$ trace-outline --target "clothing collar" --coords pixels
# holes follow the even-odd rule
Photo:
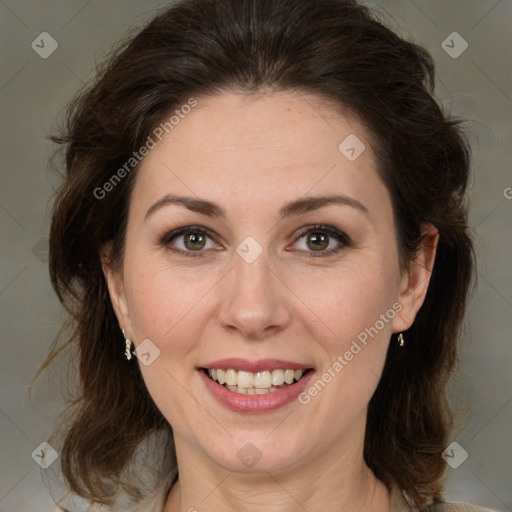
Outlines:
[[[418,512],[417,508],[413,506],[406,494],[395,485],[393,485],[391,489],[390,496],[390,512]]]

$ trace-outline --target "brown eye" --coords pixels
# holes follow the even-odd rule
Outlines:
[[[296,250],[306,253],[309,257],[324,256],[330,256],[334,255],[351,244],[351,239],[344,233],[333,227],[327,226],[319,225],[302,230],[294,244]]]
[[[306,243],[313,251],[317,251],[322,250],[328,247],[329,243],[329,236],[322,233],[312,232],[308,234],[306,239]]]
[[[159,244],[175,254],[185,256],[202,257],[207,256],[210,250],[221,250],[220,246],[214,242],[214,237],[209,231],[201,227],[188,226],[171,231],[160,238]]]
[[[206,243],[206,236],[201,233],[191,233],[183,235],[184,244],[187,249],[192,250],[198,250],[203,249]]]

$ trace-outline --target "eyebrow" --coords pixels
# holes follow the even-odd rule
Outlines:
[[[310,196],[301,198],[288,203],[279,210],[280,220],[295,215],[305,214],[332,204],[348,206],[367,214],[368,210],[362,203],[353,198],[343,195],[327,195],[325,196]],[[226,219],[226,214],[224,209],[213,202],[204,199],[187,196],[177,196],[168,194],[157,201],[148,209],[143,220],[145,221],[156,212],[167,206],[176,204],[181,205],[194,212],[207,216],[222,219]]]

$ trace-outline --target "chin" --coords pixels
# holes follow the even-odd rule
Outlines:
[[[292,437],[284,425],[276,429],[282,428],[283,432],[278,434],[271,429],[260,433],[250,432],[243,435],[235,435],[223,444],[217,444],[213,452],[210,444],[208,454],[213,461],[227,471],[245,474],[277,474],[288,471],[299,465],[300,461],[304,459],[307,448],[306,443]]]

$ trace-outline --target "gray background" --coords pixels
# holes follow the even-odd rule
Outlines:
[[[1,319],[0,396],[0,511],[50,510],[38,468],[30,454],[48,437],[62,402],[55,376],[39,380],[32,403],[27,398],[27,384],[46,353],[64,316],[48,281],[46,246],[52,193],[60,178],[46,165],[52,148],[44,138],[55,125],[55,119],[78,88],[94,76],[95,63],[130,27],[148,19],[161,2],[134,0],[125,1],[61,0],[51,2],[0,0],[1,51],[0,101],[2,117],[1,137],[0,200],[1,257],[0,274],[0,315]],[[510,428],[512,417],[511,355],[512,275],[510,262],[512,209],[511,136],[512,103],[511,72],[512,0],[384,0],[364,2],[382,12],[386,21],[405,36],[428,48],[437,62],[438,76],[437,95],[449,112],[470,120],[465,126],[473,146],[474,170],[470,192],[472,224],[479,261],[478,288],[472,299],[466,321],[460,374],[453,386],[453,398],[460,407],[459,426],[452,437],[469,455],[457,469],[448,468],[447,498],[472,502],[501,510],[512,510],[510,484],[512,480]],[[57,51],[43,60],[30,45],[43,32],[48,32],[58,43]],[[442,48],[442,43],[452,32],[458,32],[470,46],[455,59]],[[447,44],[460,51],[462,41],[448,39]],[[460,461],[463,453],[457,446],[451,459]],[[30,497],[33,509],[22,505]]]

